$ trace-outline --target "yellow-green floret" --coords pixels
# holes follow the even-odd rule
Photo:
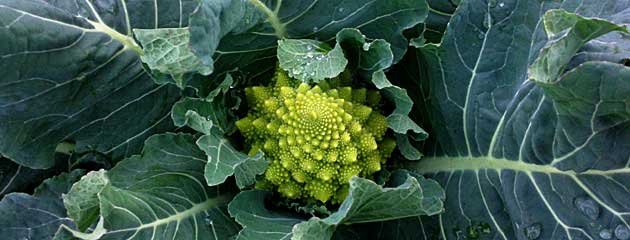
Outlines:
[[[391,154],[395,147],[395,141],[384,136],[387,130],[387,120],[376,108],[380,103],[380,96],[377,91],[338,86],[340,81],[324,81],[313,87],[290,78],[283,71],[278,70],[271,86],[267,87],[259,86],[246,88],[246,95],[250,111],[247,116],[236,122],[237,127],[245,138],[251,155],[262,150],[271,162],[263,178],[267,183],[258,186],[271,186],[285,197],[293,199],[314,199],[324,202],[340,203],[346,197],[348,190],[348,182],[352,176],[368,177],[381,170],[381,166]]]

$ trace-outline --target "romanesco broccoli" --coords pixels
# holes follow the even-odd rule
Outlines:
[[[389,158],[396,145],[394,140],[386,137],[387,125],[386,118],[376,110],[381,98],[379,92],[340,86],[342,81],[338,79],[319,82],[317,86],[312,87],[289,77],[281,70],[277,70],[273,83],[270,87],[259,86],[246,88],[246,96],[250,110],[247,116],[236,122],[237,127],[245,138],[251,155],[261,150],[271,162],[264,176],[264,182],[258,185],[274,188],[285,197],[292,199],[316,199],[324,203],[330,200],[336,204],[344,200],[348,192],[348,183],[352,176],[368,177],[381,169],[381,165]]]

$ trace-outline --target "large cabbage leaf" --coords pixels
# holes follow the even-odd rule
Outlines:
[[[439,237],[450,239],[627,239],[630,232],[630,139],[630,69],[622,64],[630,54],[628,36],[618,32],[608,34],[588,43],[587,41],[609,31],[623,29],[601,20],[605,19],[620,24],[630,24],[630,2],[626,0],[559,1],[471,0],[463,1],[451,19],[441,44],[428,44],[409,54],[391,79],[409,78],[414,80],[403,84],[416,100],[416,112],[433,138],[425,146],[426,158],[411,166],[416,171],[439,181],[447,192],[446,211],[437,218],[410,219],[389,225],[404,227],[415,226],[418,230],[399,235],[428,239]],[[545,12],[556,7],[587,17],[595,17],[600,19],[585,19],[563,11]]]
[[[0,214],[3,216],[0,219],[0,233],[3,239],[51,239],[61,224],[65,224],[69,226],[75,226],[71,219],[67,217],[66,211],[62,202],[62,194],[68,192],[73,183],[79,179],[81,175],[86,172],[83,170],[76,170],[69,173],[64,173],[43,182],[40,186],[35,189],[34,194],[16,193],[7,194],[0,202]]]
[[[275,68],[277,38],[310,39],[325,41],[332,41],[338,32],[344,28],[356,28],[370,38],[384,39],[391,44],[395,62],[400,60],[408,48],[408,41],[403,35],[403,31],[414,26],[426,18],[428,7],[424,0],[399,0],[381,1],[293,0],[289,1],[275,0],[238,0],[234,1],[224,0],[203,0],[201,6],[191,17],[191,45],[195,53],[206,62],[214,62],[214,79],[222,79],[222,74],[233,69],[240,69],[250,78],[254,78]],[[266,12],[260,10],[264,5]]]
[[[173,128],[169,116],[172,103],[179,97],[179,91],[171,86],[157,86],[144,71],[139,56],[140,50],[131,36],[133,28],[150,28],[181,27],[187,25],[189,15],[197,4],[195,0],[167,1],[149,1],[39,0],[0,0],[0,66],[0,150],[0,154],[20,164],[32,168],[49,168],[55,164],[53,153],[59,142],[66,141],[74,143],[78,152],[98,151],[119,159],[139,151],[146,137]]]
[[[350,181],[350,188],[348,196],[336,212],[325,218],[313,217],[309,219],[298,215],[275,210],[269,210],[265,204],[272,193],[260,190],[243,191],[236,196],[229,206],[229,213],[244,227],[239,233],[237,239],[245,240],[266,239],[330,239],[336,234],[336,230],[350,224],[376,222],[412,216],[425,215],[434,215],[442,211],[444,193],[437,182],[418,176],[411,175],[406,172],[402,171],[397,173],[400,178],[392,182],[392,186],[388,187],[381,186],[370,180],[354,177]]]
[[[153,135],[146,141],[142,154],[133,156],[122,161],[110,170],[89,173],[73,186],[68,194],[64,196],[64,203],[70,216],[81,230],[94,225],[100,218],[102,229],[96,228],[92,235],[98,234],[101,239],[226,239],[237,234],[239,227],[227,214],[226,209],[227,203],[233,198],[235,186],[227,183],[218,187],[207,187],[204,177],[205,155],[195,144],[195,138],[187,134],[168,134]],[[84,239],[90,239],[90,235],[74,229],[70,226],[64,226],[57,236],[72,236]]]

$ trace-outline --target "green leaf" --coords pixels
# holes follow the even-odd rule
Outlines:
[[[244,188],[249,183],[253,183],[257,174],[263,174],[269,162],[262,158],[262,152],[251,158],[245,154],[240,152],[232,147],[228,141],[221,136],[221,133],[214,132],[203,136],[197,141],[197,145],[206,153],[208,160],[205,166],[205,177],[206,181],[209,186],[214,186],[224,183],[228,177],[233,175],[238,171],[237,182],[240,188]]]
[[[572,58],[585,44],[585,43],[612,31],[620,31],[628,33],[627,27],[620,25],[601,19],[591,19],[582,17],[564,10],[549,10],[543,17],[544,26],[548,35],[553,38],[557,35],[562,34],[548,46],[544,48],[534,63],[530,66],[529,70],[530,78],[536,81],[544,83],[549,83],[556,80],[562,74]]]
[[[337,43],[332,49],[325,43],[319,41],[307,39],[285,39],[278,41],[278,51],[277,55],[280,67],[286,71],[292,77],[306,83],[316,83],[322,80],[338,76],[346,67],[348,61],[345,57],[341,46]]]
[[[67,194],[62,195],[64,205],[67,210],[68,216],[72,219],[80,231],[84,231],[99,218],[99,200],[97,195],[105,186],[109,184],[109,179],[107,178],[105,170],[91,172],[81,178],[81,180],[74,184]]]
[[[292,235],[293,226],[307,220],[294,214],[281,212],[271,211],[265,207],[265,201],[271,194],[268,192],[260,190],[247,190],[239,193],[230,203],[228,207],[229,214],[244,228],[240,231],[237,239],[241,240],[270,239],[268,240],[281,239],[289,239]]]
[[[416,46],[411,45],[415,47],[419,47],[426,43],[438,43],[441,41],[448,24],[459,3],[459,0],[448,1],[436,0],[427,0],[429,7],[429,13],[427,18],[422,27],[423,28],[422,35],[418,38],[409,40],[412,43],[416,43]],[[490,4],[494,3],[496,7],[499,2],[492,2],[491,0]],[[422,43],[419,43],[421,39]]]
[[[63,206],[61,195],[69,190],[71,186],[85,172],[82,170],[76,170],[70,173],[64,173],[47,180],[35,190],[35,194],[31,195],[23,193],[15,193],[7,194],[0,202],[0,213],[3,217],[0,218],[0,232],[4,239],[51,239],[60,225],[64,224],[74,226],[74,224],[70,219],[66,217],[66,211]]]
[[[397,143],[397,146],[399,150],[404,157],[409,160],[417,160],[421,159],[424,155],[414,146],[413,145],[410,139],[410,136],[407,136],[403,134],[395,134]]]
[[[444,194],[438,183],[432,180],[427,180],[420,176],[412,177],[408,174],[404,174],[406,180],[401,184],[397,178],[393,183],[398,186],[391,188],[384,188],[369,180],[353,177],[350,182],[350,191],[348,196],[337,211],[325,219],[313,218],[306,222],[300,223],[294,227],[294,239],[330,239],[334,231],[335,227],[342,224],[347,225],[359,223],[377,222],[409,217],[423,215],[434,215],[443,211],[443,202]],[[419,181],[425,181],[422,186]]]
[[[385,188],[367,179],[353,177],[350,182],[349,194],[336,212],[323,219],[316,217],[306,220],[301,217],[287,213],[271,211],[265,207],[265,199],[271,195],[267,192],[258,190],[245,191],[238,194],[229,206],[229,213],[243,226],[243,230],[239,233],[239,239],[298,239],[331,239],[337,226],[371,222],[377,222],[422,215],[434,215],[443,211],[442,204],[444,193],[437,182],[425,179],[417,174],[413,176],[406,172],[396,172],[391,183],[393,187]]]
[[[206,99],[211,100],[215,98],[221,94],[226,94],[232,86],[234,82],[232,77],[230,74],[226,74],[225,78],[214,90],[210,91],[206,98]]]
[[[390,127],[394,132],[399,133],[405,134],[410,130],[416,133],[421,133],[425,135],[426,135],[426,132],[421,128],[412,120],[408,117],[410,116],[395,113],[393,114],[392,114],[387,117],[388,123]]]
[[[204,134],[209,134],[214,126],[224,132],[228,132],[233,131],[233,126],[228,121],[234,117],[232,112],[219,102],[198,98],[194,98],[186,97],[174,104],[171,116],[175,125],[179,127],[188,126],[195,130]]]
[[[160,29],[134,29],[135,37],[139,41],[143,48],[143,53],[141,56],[141,60],[148,65],[150,69],[161,73],[170,75],[175,81],[174,83],[179,87],[183,89],[186,84],[184,81],[184,74],[195,73],[199,73],[203,75],[207,75],[211,74],[214,66],[205,64],[195,56],[189,46],[190,36],[189,28],[162,28]],[[162,84],[162,82],[155,82],[158,84]]]
[[[210,77],[221,79],[223,73],[236,69],[255,75],[273,70],[278,39],[317,39],[324,42],[334,39],[336,34],[344,28],[356,28],[371,38],[383,39],[391,44],[395,62],[400,60],[408,48],[408,41],[401,32],[425,20],[429,11],[425,0],[355,1],[320,0],[315,2],[308,0],[276,1],[261,1],[267,4],[268,11],[264,13],[249,3],[258,1],[226,1],[231,3],[226,5],[223,1],[204,0],[198,10],[191,17],[191,43],[195,53],[206,62],[215,59],[215,73]]]
[[[199,5],[190,18],[190,43],[194,53],[203,61],[203,63],[209,66],[214,64],[213,55],[217,49],[222,38],[227,34],[231,32],[240,33],[252,27],[262,19],[262,14],[252,5],[245,0],[201,0]]]
[[[232,83],[232,77],[228,74],[223,82],[218,85],[216,89],[212,90],[207,98],[193,98],[189,97],[183,98],[174,105],[171,114],[174,124],[179,127],[187,126],[195,130],[204,134],[209,134],[214,126],[226,134],[232,134],[235,130],[234,122],[236,118],[234,111],[240,103],[240,99],[229,94],[228,91]]]
[[[43,170],[39,169],[32,169],[18,164],[8,159],[0,157],[0,198],[7,194],[14,192],[33,192],[34,188],[41,184],[45,180],[68,170],[67,156],[57,156],[55,167]]]
[[[404,157],[410,160],[418,160],[423,156],[418,149],[412,145],[410,139],[414,135],[416,140],[424,140],[428,135],[425,131],[412,120],[408,116],[413,106],[413,102],[408,95],[406,90],[392,84],[385,75],[384,70],[390,67],[393,61],[394,56],[390,48],[390,44],[382,40],[368,41],[364,35],[356,29],[344,29],[337,34],[338,45],[349,46],[347,50],[351,55],[355,55],[358,60],[357,66],[359,73],[371,81],[375,86],[383,92],[386,99],[395,104],[394,112],[387,117],[389,128],[395,132],[397,137],[397,145]]]
[[[614,239],[616,229],[623,234],[629,226],[629,206],[617,202],[630,196],[630,185],[621,179],[629,178],[630,140],[628,104],[630,74],[627,67],[619,63],[630,54],[629,41],[624,33],[610,33],[597,38],[570,54],[569,64],[554,66],[565,69],[548,81],[531,81],[527,71],[545,51],[541,50],[571,35],[569,28],[555,36],[546,36],[543,14],[548,10],[562,8],[584,17],[585,25],[599,26],[603,19],[623,24],[629,15],[628,1],[594,0],[554,2],[498,1],[469,0],[461,2],[440,44],[427,44],[414,52],[388,73],[389,79],[406,79],[403,85],[414,100],[414,119],[420,115],[425,116],[422,127],[432,136],[424,143],[423,159],[407,167],[438,181],[446,191],[445,212],[434,218],[411,219],[391,225],[426,230],[414,235],[421,239],[456,239],[460,237],[486,239],[597,239],[608,234]],[[598,32],[597,28],[588,34]]]
[[[7,26],[0,31],[0,67],[0,123],[0,153],[18,164],[35,169],[51,168],[55,164],[54,151],[59,142],[68,141],[76,143],[76,153],[98,151],[117,160],[138,152],[147,136],[174,128],[168,116],[172,105],[181,95],[176,87],[156,85],[144,70],[138,54],[138,47],[131,36],[131,28],[185,27],[187,18],[195,6],[195,0],[170,1],[157,4],[130,4],[126,1],[69,1],[34,1],[0,0],[0,25]]]
[[[192,136],[185,134],[163,134],[153,136],[146,141],[142,154],[125,159],[105,173],[110,181],[97,193],[100,215],[104,219],[103,228],[107,230],[100,239],[156,238],[163,239],[226,239],[237,234],[239,227],[225,214],[225,207],[233,196],[231,184],[227,184],[217,187],[209,187],[204,183],[203,168],[206,163],[205,154],[198,149]],[[81,237],[81,233],[73,232],[74,237]]]
[[[251,157],[246,161],[238,165],[235,170],[234,174],[236,181],[237,186],[241,189],[254,185],[256,182],[257,176],[264,174],[269,164],[269,162],[264,156],[261,151],[253,157]]]

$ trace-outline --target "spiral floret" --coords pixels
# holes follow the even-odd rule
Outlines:
[[[247,116],[236,122],[237,127],[245,138],[251,154],[261,150],[271,162],[262,180],[268,182],[263,186],[271,186],[285,197],[292,199],[314,199],[324,202],[340,203],[347,196],[349,179],[353,176],[369,177],[376,172],[381,170],[381,166],[395,148],[395,141],[385,136],[387,129],[386,119],[376,108],[380,95],[375,91],[334,86],[338,84],[331,81],[323,81],[317,86],[312,87],[306,84],[300,84],[280,71],[276,74],[273,86],[267,87],[249,87],[245,92],[250,110]]]

